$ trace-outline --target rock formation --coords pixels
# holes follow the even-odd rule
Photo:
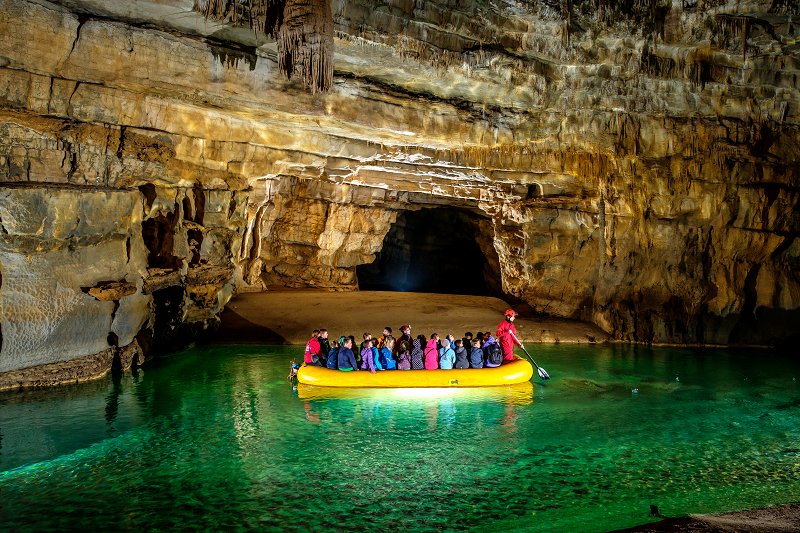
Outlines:
[[[0,0],[0,389],[84,379],[140,361],[153,347],[170,348],[211,330],[232,292],[280,286],[355,290],[375,259],[407,258],[415,241],[403,236],[410,211],[446,212],[455,236],[471,235],[484,256],[485,286],[542,314],[591,320],[622,341],[772,345],[797,336],[800,319],[800,42],[800,7],[786,0],[541,0],[528,2],[334,1],[334,75],[331,90],[321,94],[279,74],[277,42],[249,29],[203,19],[190,0],[135,0],[124,3],[89,0]]]

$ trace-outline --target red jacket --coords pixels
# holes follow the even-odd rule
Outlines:
[[[510,361],[514,359],[513,349],[514,343],[521,347],[522,345],[517,338],[516,328],[515,328],[514,324],[504,319],[497,327],[496,336],[504,355],[504,361]]]
[[[320,343],[316,337],[312,337],[308,342],[305,349],[304,360],[305,363],[313,363],[312,355],[319,355],[321,350]]]

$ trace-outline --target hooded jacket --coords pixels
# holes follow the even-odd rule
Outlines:
[[[469,361],[468,359],[469,355],[466,349],[462,346],[455,349],[455,363],[454,367],[458,369],[466,369],[470,367]]]
[[[479,347],[472,347],[470,354],[470,368],[483,368],[484,355],[482,349]]]
[[[411,368],[416,370],[420,370],[425,368],[424,361],[424,356],[422,348],[420,339],[416,338],[413,341],[413,348],[411,352]]]
[[[430,370],[439,369],[438,361],[439,357],[437,346],[437,341],[434,337],[428,340],[428,341],[424,350],[425,369]]]
[[[449,339],[444,339],[442,342],[442,347],[439,352],[440,356],[439,361],[439,367],[444,370],[452,369],[455,362],[455,351],[451,348]]]

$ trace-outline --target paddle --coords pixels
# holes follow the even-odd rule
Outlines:
[[[544,380],[550,379],[549,374],[543,368],[538,365],[519,340],[513,332],[509,332],[519,344],[523,351],[533,364],[536,367],[539,377]]]

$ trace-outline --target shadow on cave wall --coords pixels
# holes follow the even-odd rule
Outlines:
[[[385,237],[381,249],[373,263],[357,266],[356,271],[360,290],[398,291],[497,296],[499,283],[498,260],[489,261],[479,244],[481,215],[462,209],[441,207],[402,212]],[[496,255],[493,249],[488,252]]]

